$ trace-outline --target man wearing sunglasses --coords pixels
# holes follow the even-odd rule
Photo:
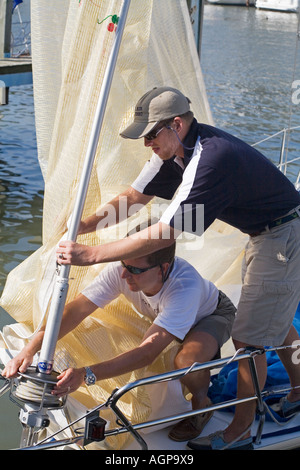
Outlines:
[[[151,148],[153,155],[131,187],[111,203],[117,210],[120,198],[127,196],[128,211],[133,204],[147,204],[155,195],[172,201],[158,223],[140,235],[134,235],[116,242],[94,247],[64,241],[57,251],[57,258],[62,257],[62,264],[87,265],[144,256],[169,245],[183,231],[200,234],[210,226],[215,219],[219,219],[250,235],[244,259],[242,292],[232,333],[236,348],[272,346],[288,346],[299,341],[299,336],[292,323],[300,298],[300,195],[291,182],[271,162],[255,149],[237,138],[217,128],[197,122],[190,110],[190,102],[180,91],[169,87],[160,87],[147,92],[136,105],[134,121],[120,135],[125,138],[134,139],[144,138],[144,146]],[[249,448],[252,444],[250,429],[255,415],[255,401],[237,406],[234,419],[223,433],[217,433],[205,440],[192,441],[189,446],[196,449]],[[278,354],[288,374],[293,388],[281,404],[282,416],[300,411],[300,396],[296,389],[300,387],[300,368],[293,363],[292,348],[283,348]],[[241,360],[239,367],[238,397],[243,398],[253,394],[252,380],[248,365]],[[259,380],[263,388],[266,379],[267,371],[265,355],[256,356],[256,364]],[[81,226],[81,232],[91,231],[101,227],[102,215],[89,217]],[[204,206],[204,222],[202,226],[197,215],[198,206]],[[192,217],[193,223],[182,223],[186,214]]]
[[[103,308],[122,293],[139,313],[150,319],[152,323],[138,347],[109,360],[77,369],[68,369],[60,374],[54,392],[58,397],[74,391],[85,382],[88,386],[100,380],[120,375],[150,365],[174,339],[181,344],[173,365],[177,368],[189,367],[196,362],[205,362],[214,358],[223,344],[229,339],[236,310],[231,301],[210,282],[202,278],[194,268],[184,260],[175,256],[175,242],[171,246],[145,257],[117,262],[109,264],[87,288],[72,302],[65,307],[59,337],[64,336],[98,308]],[[187,375],[182,380],[192,395],[192,406],[194,410],[206,407],[210,404],[207,394],[210,381],[210,374],[208,370]],[[172,428],[169,434],[170,438],[177,441],[183,441],[197,437],[212,416],[212,411],[182,420]],[[12,377],[17,371],[24,372],[32,362],[34,355],[40,350],[44,333],[43,328],[20,353],[16,358],[9,362],[3,372],[4,377]]]

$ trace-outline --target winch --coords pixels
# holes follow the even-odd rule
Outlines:
[[[22,431],[20,446],[24,447],[35,444],[40,436],[41,432],[50,425],[50,419],[46,410],[60,408],[64,406],[67,397],[59,398],[51,393],[57,381],[58,373],[53,371],[51,374],[43,374],[37,371],[35,367],[29,367],[25,373],[19,373],[18,378],[11,381],[11,387],[10,396],[11,400],[21,407],[19,418],[23,428]]]

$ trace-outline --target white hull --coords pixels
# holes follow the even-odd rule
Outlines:
[[[299,8],[299,4],[298,0],[256,0],[255,4],[256,8],[260,9],[264,9],[277,11],[294,12],[298,12]]]
[[[260,444],[254,444],[254,450],[288,450],[300,448],[300,417],[298,414],[290,423],[285,426],[281,426],[271,422],[265,422],[263,433]],[[168,438],[168,433],[171,427],[146,434],[141,432],[142,437],[144,438],[148,445],[148,450],[168,450],[172,451],[181,450],[191,450],[186,446],[186,442],[175,442]],[[231,421],[233,417],[233,413],[221,412],[217,411],[207,425],[201,434],[201,436],[206,436],[218,430],[225,429]],[[139,450],[139,445],[134,441],[128,448],[128,450]],[[256,421],[252,428],[252,434],[255,439],[258,422]]]

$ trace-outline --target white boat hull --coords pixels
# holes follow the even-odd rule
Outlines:
[[[255,4],[256,8],[260,9],[264,9],[277,11],[292,12],[298,12],[299,8],[299,4],[298,0],[256,0]]]
[[[254,450],[288,450],[300,448],[300,414],[284,426],[278,425],[273,422],[266,422],[264,427],[260,444],[254,444]],[[139,432],[148,445],[149,450],[168,450],[172,451],[181,450],[191,450],[186,446],[187,442],[176,442],[168,438],[168,433],[171,427],[152,432],[148,434]],[[224,430],[233,418],[233,414],[229,412],[224,412],[216,411],[211,419],[203,431],[200,436],[206,436],[218,430]],[[139,445],[135,441],[125,450],[139,450]],[[255,438],[258,422],[253,423],[252,431],[252,435],[255,440]]]

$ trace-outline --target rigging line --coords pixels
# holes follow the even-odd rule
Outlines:
[[[285,131],[287,129],[282,129],[284,130],[281,130],[276,133],[261,140],[253,144],[250,144],[254,147],[264,142],[269,140],[270,139],[279,135]]]
[[[294,63],[292,81],[292,82],[291,86],[295,80],[296,67],[297,63],[297,58],[299,45],[300,35],[300,12],[298,11],[297,13],[298,21],[296,37],[296,43],[294,59]],[[290,136],[290,129],[292,113],[292,108],[293,104],[292,99],[290,99],[289,114],[289,121],[287,137],[287,141],[285,151],[285,170],[287,167],[287,162],[289,146]]]
[[[284,163],[283,166],[287,166],[289,164],[299,160],[300,158],[300,157],[297,157],[289,161]]]
[[[254,147],[277,136],[287,131],[287,129],[285,128],[281,130],[259,141],[252,144],[250,145],[253,147]],[[300,129],[300,126],[297,126],[293,127],[289,127],[289,131],[292,131]]]

